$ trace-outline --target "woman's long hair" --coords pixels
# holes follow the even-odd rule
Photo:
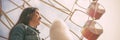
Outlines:
[[[39,9],[38,8],[30,7],[26,8],[22,11],[22,12],[18,21],[16,24],[16,25],[20,23],[22,23],[26,25],[28,25],[30,20],[31,20],[34,15],[35,10]]]

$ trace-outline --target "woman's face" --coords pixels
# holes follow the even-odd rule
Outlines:
[[[32,18],[33,23],[34,23],[36,26],[40,24],[41,17],[39,11],[37,9],[34,13],[33,17]]]

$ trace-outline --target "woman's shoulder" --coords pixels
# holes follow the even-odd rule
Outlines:
[[[17,24],[12,28],[14,29],[18,29],[16,30],[20,29],[24,30],[25,28],[25,24],[21,23]]]
[[[14,33],[12,34],[17,33],[23,33],[25,30],[25,25],[21,23],[20,24],[16,24],[11,30],[11,33]]]

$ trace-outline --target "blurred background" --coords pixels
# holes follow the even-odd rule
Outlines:
[[[39,8],[41,16],[42,16],[42,20],[41,20],[42,22],[38,27],[37,29],[41,32],[40,36],[46,40],[50,40],[49,33],[49,27],[50,29],[49,25],[51,25],[54,20],[54,19],[59,18],[63,20],[69,27],[70,30],[72,30],[71,32],[74,37],[74,40],[80,40],[82,35],[81,32],[82,28],[88,19],[89,17],[90,16],[86,15],[86,12],[88,7],[92,1],[93,0],[0,0],[0,6],[2,10],[0,10],[0,40],[7,40],[9,33],[10,30],[14,25],[17,21],[23,9],[27,7],[35,7]],[[105,12],[99,20],[96,20],[96,22],[98,22],[103,28],[103,32],[98,39],[99,40],[120,40],[120,30],[119,32],[120,28],[120,3],[119,5],[120,0],[98,0],[98,4],[99,2],[103,7],[104,5],[105,10],[106,10]],[[86,40],[84,37],[83,40]],[[74,11],[77,10],[79,11]],[[70,13],[73,12],[75,13]]]

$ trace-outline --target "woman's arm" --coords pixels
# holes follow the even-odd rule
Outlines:
[[[9,35],[9,40],[24,40],[24,38],[25,30],[24,25],[17,25],[13,28],[12,29]]]

